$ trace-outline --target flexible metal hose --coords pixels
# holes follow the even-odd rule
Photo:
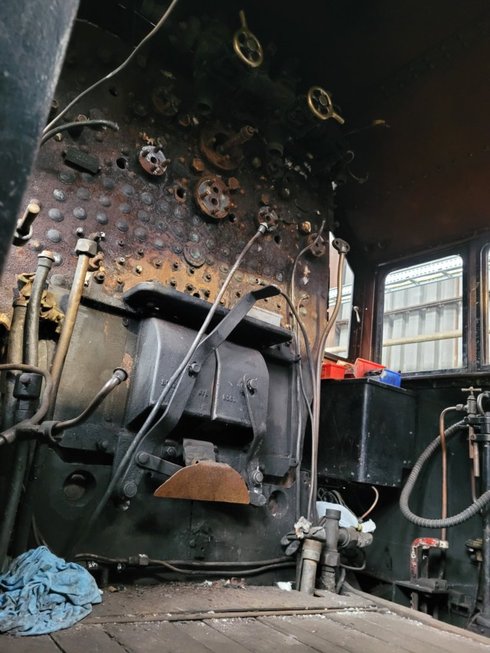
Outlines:
[[[448,528],[462,524],[483,509],[486,505],[490,503],[490,490],[486,491],[469,506],[459,513],[450,517],[443,519],[434,519],[424,518],[414,514],[410,509],[408,505],[412,491],[423,467],[425,464],[441,444],[441,437],[437,436],[426,448],[422,453],[416,462],[401,493],[399,504],[402,513],[406,519],[420,527],[437,529],[444,528]],[[462,420],[445,430],[445,434],[446,440],[453,435],[468,425]]]

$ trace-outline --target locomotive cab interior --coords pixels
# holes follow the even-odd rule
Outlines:
[[[1,296],[0,571],[27,551],[41,546],[88,569],[102,589],[121,584],[236,581],[261,588],[282,584],[311,597],[324,593],[370,597],[484,637],[490,636],[490,221],[489,63],[490,11],[487,2],[355,0],[321,2],[153,0],[56,0],[34,3],[23,0],[0,7],[0,134]]]

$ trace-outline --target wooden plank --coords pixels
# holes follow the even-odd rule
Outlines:
[[[178,624],[178,628],[183,630],[185,633],[203,644],[214,653],[250,653],[250,649],[244,647],[231,639],[216,629],[203,622],[183,622]]]
[[[397,629],[390,629],[366,620],[364,613],[348,614],[349,613],[340,614],[336,613],[335,615],[329,615],[327,620],[331,620],[351,629],[356,632],[367,634],[391,645],[394,651],[407,651],[410,653],[441,653],[440,649],[434,647],[430,647],[428,643],[421,642],[411,636],[402,635]],[[459,653],[463,653],[460,649]]]
[[[116,617],[128,615],[141,616],[147,614],[160,615],[202,613],[212,610],[216,612],[259,610],[274,610],[285,609],[296,610],[329,608],[334,609],[373,607],[373,602],[357,596],[341,596],[331,593],[321,597],[317,597],[295,591],[287,592],[274,587],[254,587],[236,588],[232,586],[224,587],[218,584],[209,585],[182,583],[172,583],[143,588],[133,587],[121,592],[105,593],[103,603],[95,606],[92,613],[84,623],[102,623],[101,617]]]
[[[289,632],[306,644],[318,651],[347,651],[351,653],[394,653],[391,644],[385,643],[374,637],[358,632],[327,619],[315,616],[302,618],[294,617],[285,619],[281,618],[269,617],[259,620],[266,623],[283,632]]]
[[[138,624],[113,625],[107,624],[104,629],[121,645],[128,651],[136,653],[209,653],[209,649],[197,641],[173,624],[165,621],[142,625]]]
[[[441,621],[435,619],[431,616],[421,612],[415,611],[411,608],[367,593],[357,589],[349,587],[346,593],[347,596],[358,596],[367,600],[371,600],[378,607],[409,619],[414,619],[423,623],[429,626],[435,627],[439,630],[460,635],[462,630],[460,627]],[[476,633],[468,631],[464,631],[466,639],[483,644],[487,646],[489,639]]]
[[[281,633],[274,629],[261,623],[254,619],[232,619],[228,620],[214,620],[207,623],[230,639],[246,648],[253,653],[270,653],[274,651],[285,651],[293,653],[313,653],[315,650],[304,644],[293,635]]]
[[[368,615],[363,615],[365,620],[375,625],[386,629],[395,631],[401,635],[424,643],[440,651],[444,651],[448,653],[459,653],[463,650],[467,653],[488,653],[490,646],[490,640],[487,645],[475,642],[465,636],[464,631],[459,634],[450,634],[441,630],[436,627],[427,626],[414,619],[407,619],[394,614],[384,613],[376,613]]]
[[[124,653],[124,649],[99,626],[92,626],[78,625],[69,629],[53,633],[51,637],[58,645],[61,650],[65,653],[81,653],[83,650],[91,653]]]
[[[199,621],[211,619],[250,618],[272,616],[323,615],[351,610],[351,608],[341,608],[337,609],[333,608],[328,608],[324,609],[285,609],[259,610],[255,609],[250,611],[232,610],[221,612],[213,610],[206,612],[163,614],[158,612],[151,614],[129,614],[121,616],[107,616],[87,618],[84,623],[88,624],[125,623],[172,622],[178,623],[182,621]],[[374,608],[370,608],[365,611],[375,610]]]
[[[5,635],[0,635],[0,649],[1,653],[60,653],[60,651],[49,635],[38,636],[16,637]]]

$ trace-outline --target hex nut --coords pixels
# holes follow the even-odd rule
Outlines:
[[[83,254],[87,255],[90,257],[94,257],[97,253],[98,246],[96,242],[92,240],[84,238],[80,238],[77,242],[75,249],[76,256]]]

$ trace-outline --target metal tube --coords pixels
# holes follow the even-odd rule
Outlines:
[[[83,292],[86,275],[88,271],[90,254],[80,253],[78,256],[78,260],[72,285],[68,300],[68,305],[62,329],[55,353],[51,369],[51,374],[53,382],[53,389],[48,418],[53,415],[54,410],[64,365],[74,328]]]
[[[43,251],[38,256],[38,261],[36,273],[33,282],[27,309],[24,335],[23,356],[23,362],[27,364],[37,366],[38,362],[39,322],[39,317],[41,306],[42,295],[45,287],[47,277],[55,260],[54,255],[49,251]]]
[[[55,260],[53,253],[46,250],[38,254],[38,263],[27,308],[24,333],[23,352],[23,360],[26,364],[38,366],[39,333],[39,319],[42,297],[48,275]],[[34,440],[18,442],[19,451],[26,458],[23,462],[24,472],[22,483],[24,494],[20,493],[16,510],[17,516],[15,526],[15,535],[12,547],[12,554],[16,556],[26,550],[30,532],[32,513],[32,492],[30,488],[32,472],[36,465],[39,452],[39,443]],[[22,402],[26,405],[25,416],[31,418],[35,411],[37,400]]]
[[[339,524],[341,512],[335,509],[327,509],[325,515],[325,522],[324,526],[325,532],[325,546],[321,558],[320,588],[335,592],[336,582],[336,571],[340,562],[340,557],[338,551],[339,529]]]
[[[24,334],[27,307],[23,299],[18,300],[14,303],[12,319],[8,340],[8,345],[6,357],[7,364],[14,364],[22,363],[22,358]],[[8,428],[14,424],[14,413],[17,401],[13,394],[17,373],[6,373],[6,389],[3,400],[3,410],[2,429]]]
[[[349,246],[342,241],[338,241],[343,244],[339,250],[337,284],[338,291],[335,305],[324,330],[320,337],[317,354],[315,376],[314,403],[312,433],[311,472],[311,489],[308,504],[308,518],[311,520],[316,512],[315,503],[316,497],[317,475],[318,448],[320,413],[321,371],[325,348],[328,336],[334,324],[341,307],[343,286],[344,266],[346,255],[349,250]]]
[[[87,420],[102,402],[119,384],[127,379],[127,372],[121,368],[116,368],[112,376],[99,391],[94,398],[81,414],[72,419],[58,422],[54,425],[53,430],[54,433],[62,431],[73,427]]]
[[[314,593],[316,582],[316,575],[318,563],[320,559],[323,544],[319,541],[311,539],[305,539],[303,545],[300,567],[299,587],[299,591],[310,594]]]
[[[0,526],[0,570],[3,570],[16,517],[27,457],[28,449],[25,442],[19,442],[15,446],[12,458],[9,489]],[[6,361],[10,364],[22,363],[22,354],[24,335],[24,329],[27,306],[23,303],[14,304],[12,320],[9,336]],[[3,428],[10,428],[14,422],[14,416],[17,399],[13,396],[16,374],[7,372],[7,387],[4,399],[3,410]]]

